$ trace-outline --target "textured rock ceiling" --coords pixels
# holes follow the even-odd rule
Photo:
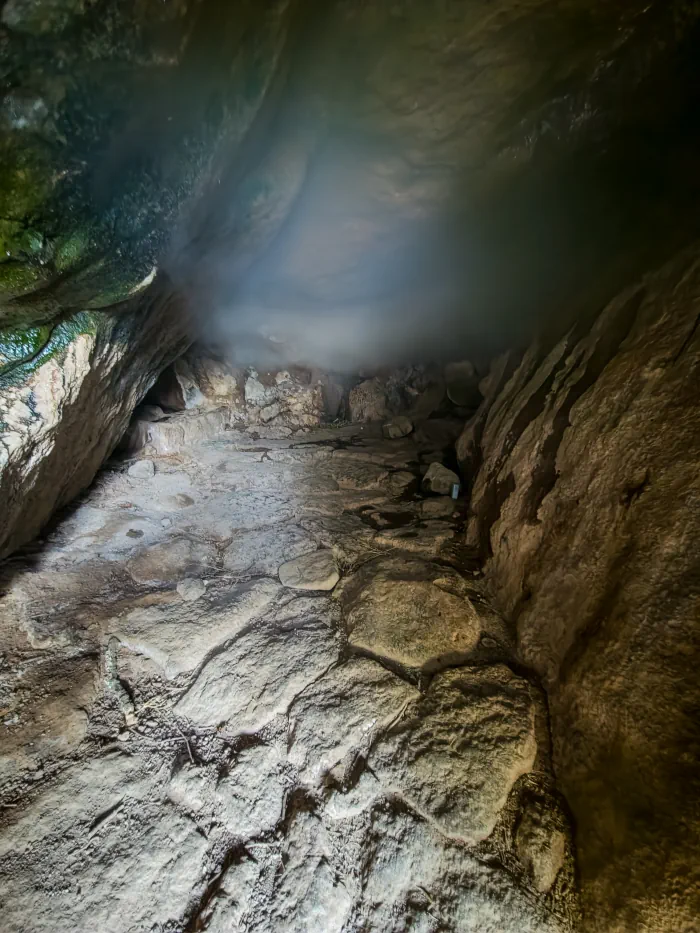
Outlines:
[[[210,0],[92,0],[6,0],[1,11],[0,200],[0,315],[15,336],[3,340],[6,362],[28,357],[50,340],[51,323],[80,309],[104,309],[145,289],[157,273],[193,290],[199,320],[211,325],[206,333],[240,347],[244,334],[261,332],[292,346],[305,331],[297,356],[329,356],[329,347],[346,346],[338,364],[380,351],[390,334],[395,353],[422,345],[441,330],[490,345],[529,327],[533,313],[568,312],[602,299],[641,258],[665,251],[692,226],[698,190],[693,109],[697,103],[698,75],[692,56],[700,4],[678,0],[403,0],[395,3],[250,0],[226,6]],[[17,337],[27,323],[45,325]]]

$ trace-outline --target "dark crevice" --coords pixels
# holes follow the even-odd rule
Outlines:
[[[698,314],[690,331],[679,350],[673,358],[672,363],[675,364],[684,353],[691,343],[697,331],[700,324],[700,314]]]

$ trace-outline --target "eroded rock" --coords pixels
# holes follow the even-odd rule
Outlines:
[[[285,586],[293,589],[304,590],[331,591],[335,587],[340,578],[334,557],[330,550],[318,550],[297,558],[282,565],[279,569],[280,582]]]
[[[339,596],[351,646],[406,667],[429,671],[463,662],[476,651],[483,634],[488,633],[504,644],[508,643],[503,624],[491,611],[478,609],[468,596],[468,589],[458,574],[446,572],[445,568],[425,561],[397,556],[381,558],[365,563],[343,586]]]
[[[439,495],[449,495],[452,491],[453,484],[459,485],[460,481],[458,475],[441,464],[436,462],[431,463],[422,480],[422,487],[425,491],[435,493]]]

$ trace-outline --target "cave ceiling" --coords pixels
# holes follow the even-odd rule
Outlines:
[[[232,5],[200,0],[164,4],[150,0],[5,0],[0,15],[0,145],[3,167],[0,182],[0,311],[6,355],[34,352],[58,321],[85,310],[100,313],[164,283],[191,295],[192,318],[206,336],[241,344],[243,333],[293,346],[307,332],[297,355],[323,355],[328,343],[350,345],[359,326],[369,343],[411,353],[418,333],[422,350],[444,351],[445,334],[489,348],[528,335],[533,322],[559,325],[606,299],[636,267],[669,251],[694,231],[697,202],[698,3],[662,0],[403,0],[396,2],[249,0]]]

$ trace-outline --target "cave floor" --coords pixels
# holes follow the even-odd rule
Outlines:
[[[465,503],[419,493],[421,472],[453,442],[453,425],[436,419],[402,440],[385,441],[376,426],[346,426],[283,439],[233,431],[191,443],[170,456],[109,463],[82,499],[62,515],[41,541],[2,566],[0,602],[2,745],[0,755],[0,872],[4,930],[27,933],[169,931],[439,931],[556,931],[572,929],[576,919],[570,829],[552,786],[545,704],[540,690],[518,669],[508,627],[488,606],[474,558],[460,545]]]

